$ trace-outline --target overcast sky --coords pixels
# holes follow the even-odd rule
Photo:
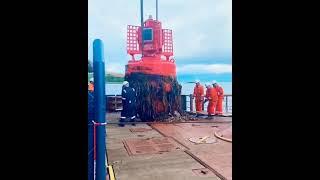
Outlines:
[[[179,74],[192,74],[196,73],[207,74],[232,74],[232,0],[158,0],[159,6],[159,19],[162,23],[162,28],[173,29],[174,56],[177,64],[177,69]],[[124,73],[124,66],[130,58],[126,53],[126,31],[127,25],[140,25],[140,0],[88,0],[89,9],[88,12],[89,26],[88,43],[89,59],[92,60],[92,43],[94,39],[99,38],[103,40],[105,51],[106,67],[107,71]],[[144,20],[151,14],[155,19],[155,0],[144,0]]]

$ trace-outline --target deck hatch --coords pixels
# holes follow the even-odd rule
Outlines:
[[[134,155],[149,154],[159,154],[176,150],[184,150],[184,148],[173,140],[172,138],[168,137],[161,137],[159,138],[150,138],[144,139],[132,138],[123,140],[123,143],[127,151],[130,156]]]

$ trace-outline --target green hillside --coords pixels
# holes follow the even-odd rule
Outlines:
[[[111,83],[122,83],[124,80],[124,78],[122,74],[113,73],[109,73],[105,75],[106,81],[106,82]],[[89,80],[89,79],[93,77],[93,73],[88,73],[88,82]]]

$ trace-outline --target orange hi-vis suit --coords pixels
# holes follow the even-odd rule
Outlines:
[[[206,95],[206,97],[209,101],[209,105],[208,103],[207,109],[208,115],[214,115],[215,113],[215,109],[217,104],[218,98],[217,90],[216,89],[211,87],[212,88],[207,88]]]
[[[223,88],[219,85],[215,87],[216,91],[217,91],[218,99],[217,103],[216,112],[217,114],[222,115],[223,113],[223,107],[224,93]]]
[[[93,92],[94,90],[94,84],[93,83],[89,83],[88,87],[89,85],[88,90]]]
[[[202,112],[202,107],[204,99],[204,87],[201,85],[197,85],[194,87],[194,91],[193,95],[195,98],[196,112],[198,113]]]

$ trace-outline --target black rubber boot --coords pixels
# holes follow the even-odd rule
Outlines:
[[[125,123],[125,119],[121,118],[120,118],[118,126],[120,127],[124,127],[125,126],[124,121]]]
[[[135,119],[136,118],[130,120],[130,121],[132,124],[132,126],[136,126],[135,121]]]
[[[213,115],[207,115],[209,116],[205,119],[213,119]]]

